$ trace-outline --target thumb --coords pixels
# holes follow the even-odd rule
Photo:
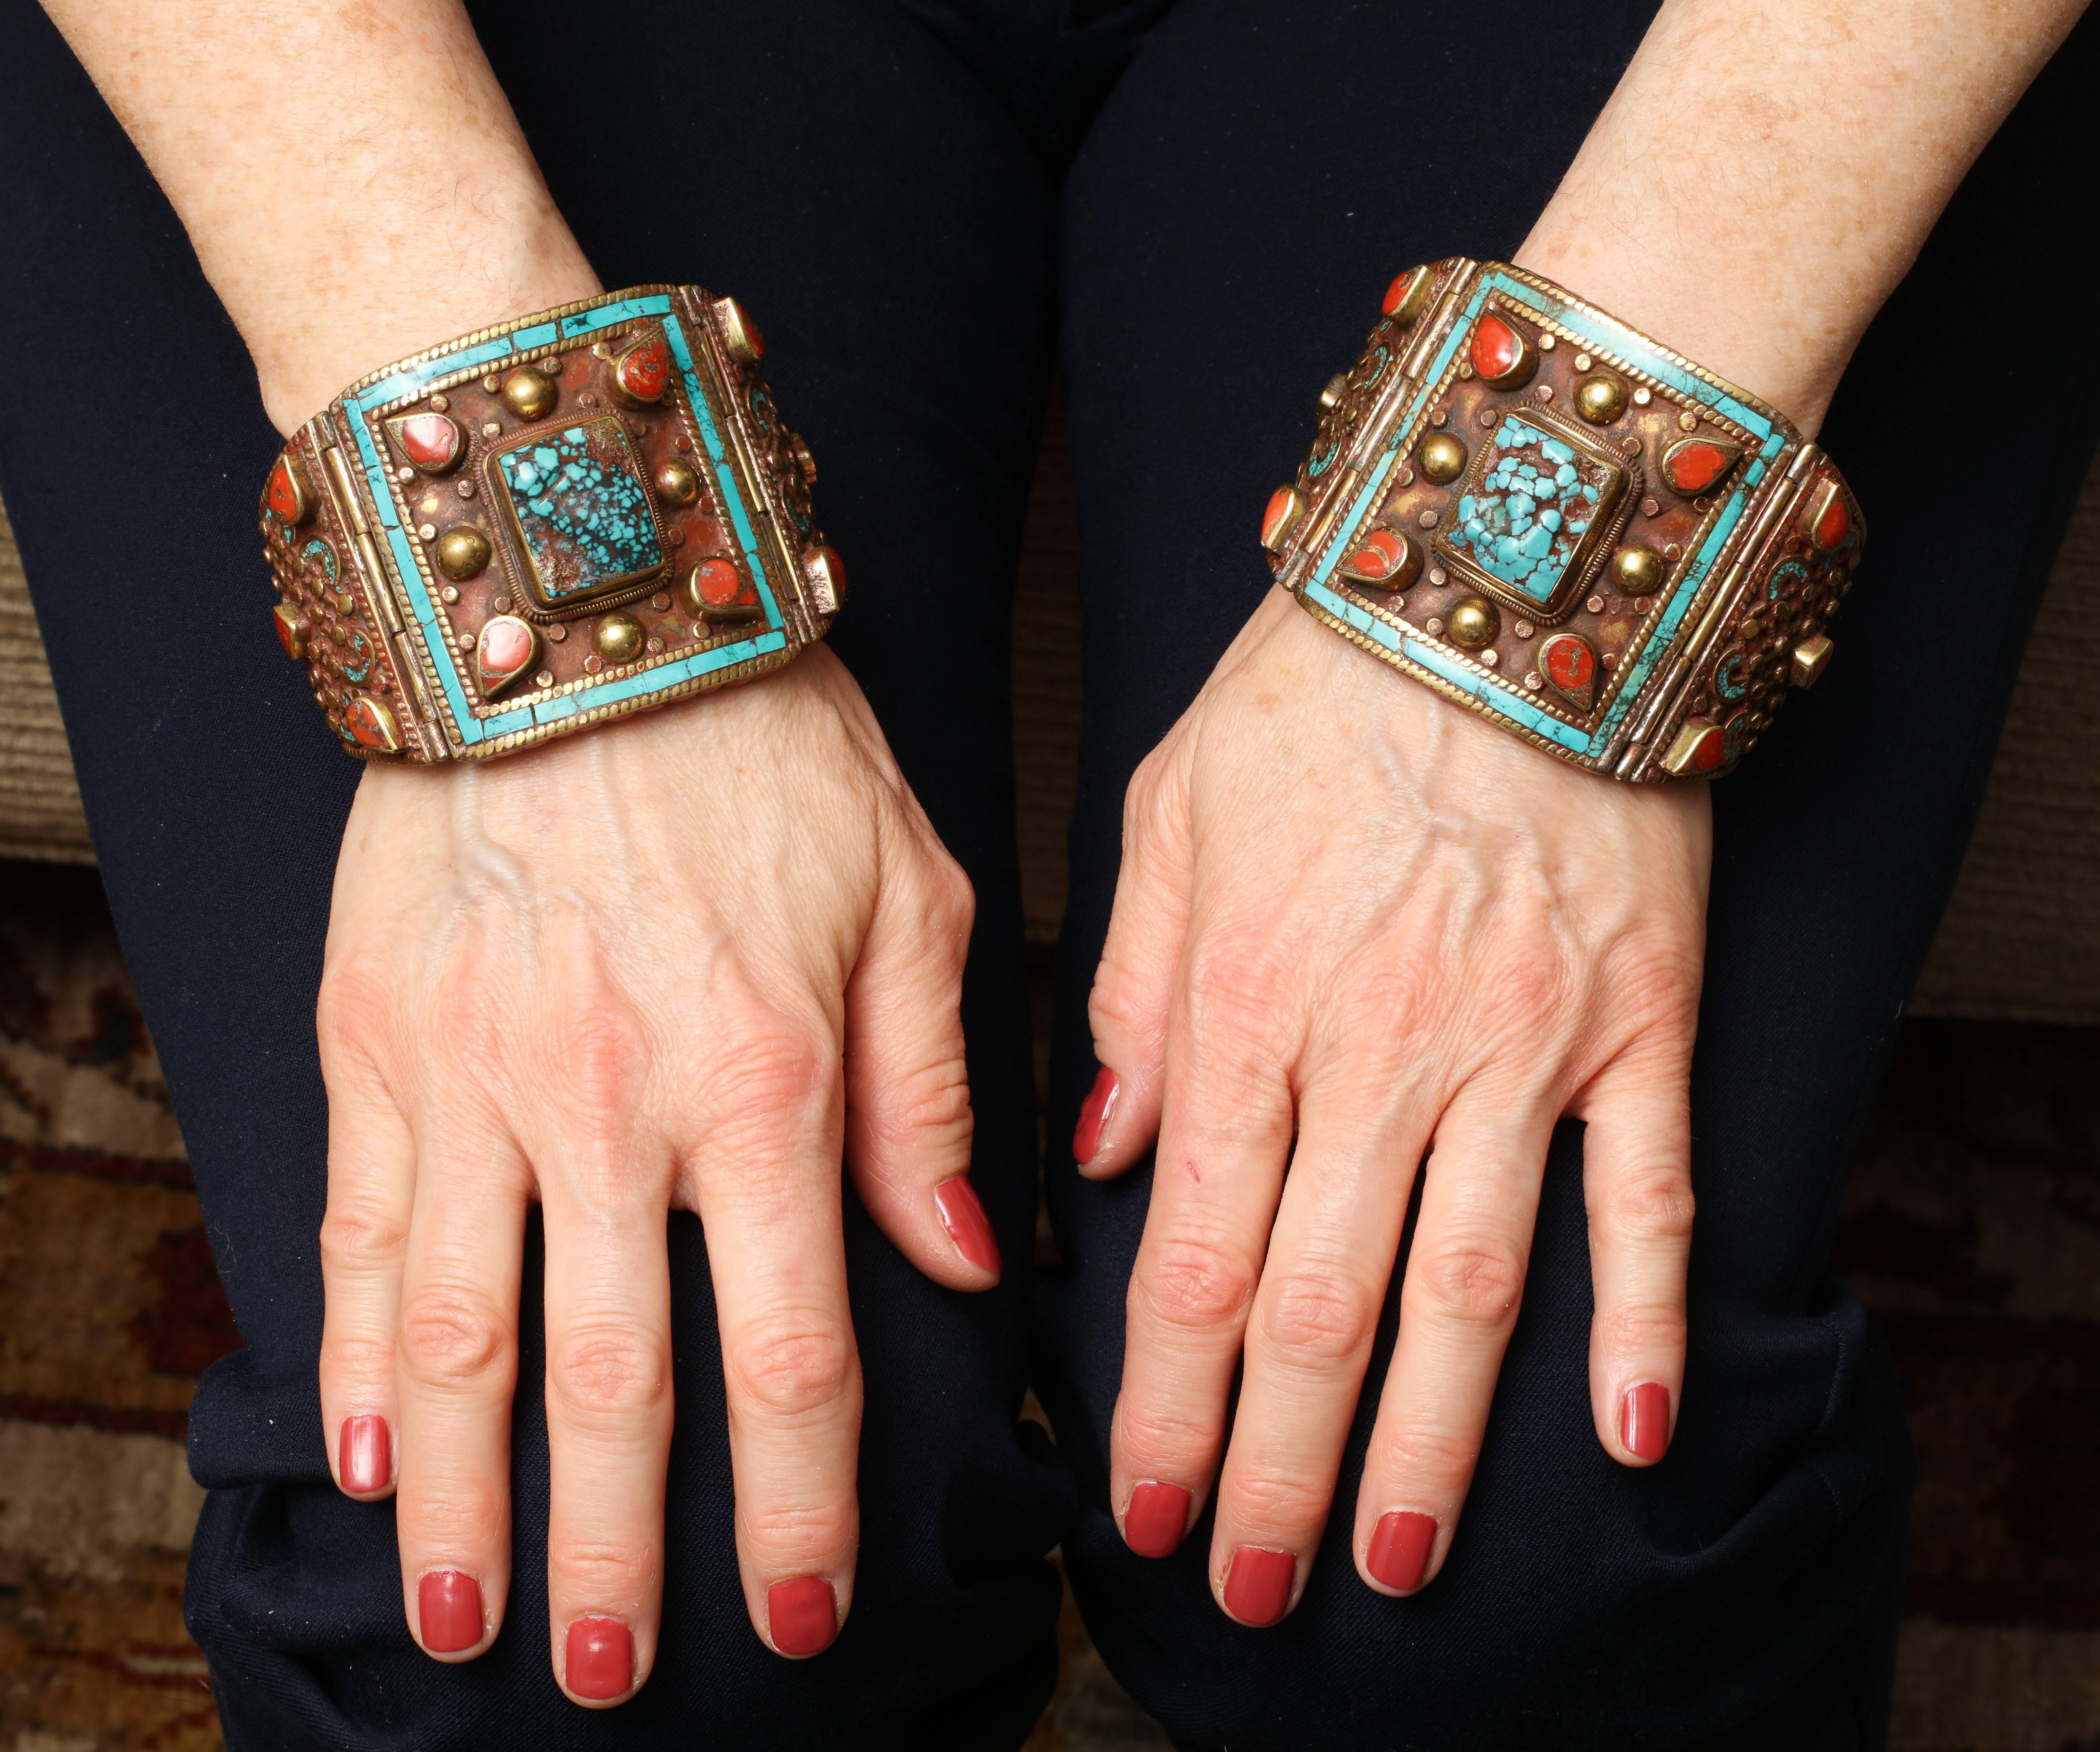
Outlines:
[[[1002,1259],[992,1228],[968,1177],[973,1130],[960,1010],[961,980],[975,909],[969,880],[922,821],[885,860],[882,890],[845,997],[845,1161],[854,1187],[879,1227],[923,1273],[951,1288],[978,1291],[997,1281]]]
[[[1073,1141],[1074,1158],[1086,1176],[1103,1180],[1123,1172],[1151,1148],[1158,1131],[1163,1094],[1166,1037],[1174,983],[1189,923],[1192,863],[1185,737],[1176,737],[1149,757],[1132,779],[1125,801],[1123,855],[1110,923],[1090,996],[1088,1012],[1099,1072],[1080,1113]]]

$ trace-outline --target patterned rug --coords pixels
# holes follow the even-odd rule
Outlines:
[[[221,1745],[202,1661],[183,1635],[179,1600],[183,1558],[201,1498],[182,1462],[186,1408],[199,1371],[237,1342],[214,1273],[176,1125],[90,870],[0,863],[0,1752],[202,1752]],[[1909,1025],[1862,1146],[1836,1260],[1889,1326],[1902,1362],[1922,1466],[1893,1745],[1896,1752],[2100,1752],[2100,1030],[1933,1020]],[[1030,1752],[1165,1752],[1167,1738],[1120,1692],[1067,1604],[1061,1688]]]

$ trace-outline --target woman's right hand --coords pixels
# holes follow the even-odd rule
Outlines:
[[[822,645],[770,678],[483,766],[369,768],[359,788],[339,860],[318,1019],[331,1126],[320,1392],[340,1488],[362,1499],[395,1494],[408,1622],[430,1653],[457,1661],[483,1651],[501,1625],[510,1567],[510,1436],[526,1206],[545,1209],[546,1403],[551,1463],[548,1577],[554,1672],[578,1702],[616,1703],[645,1681],[655,1653],[663,1578],[664,1479],[673,1418],[667,1211],[693,1210],[704,1225],[725,1365],[739,1560],[752,1622],[779,1653],[812,1654],[830,1642],[852,1596],[861,1382],[846,1295],[840,1163],[884,1233],[930,1278],[960,1291],[996,1282],[999,1249],[968,1177],[972,1134],[959,1000],[973,897],[905,784],[858,688]]]

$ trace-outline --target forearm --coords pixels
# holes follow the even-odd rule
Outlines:
[[[47,10],[133,139],[185,226],[206,274],[249,346],[270,417],[288,431],[362,372],[465,330],[595,293],[599,284],[557,210],[458,0],[370,0],[355,8],[274,0],[172,6],[147,0],[46,0]]]
[[[2084,9],[2085,0],[1849,0],[1828,6],[1791,0],[1666,0],[1627,71],[1516,259],[1766,399],[1813,432],[1866,325],[1904,275],[1966,170]]]

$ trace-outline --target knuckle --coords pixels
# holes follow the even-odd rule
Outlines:
[[[628,1541],[594,1539],[558,1531],[551,1532],[547,1548],[549,1573],[560,1578],[570,1592],[585,1600],[616,1600],[647,1595],[655,1581],[659,1554],[648,1545]]]
[[[1548,946],[1551,939],[1545,938],[1489,960],[1478,972],[1474,988],[1476,1011],[1485,1028],[1496,1038],[1535,1036],[1544,1018],[1554,1016],[1567,1006],[1574,983],[1563,955]]]
[[[1621,1358],[1679,1355],[1683,1351],[1688,1338],[1688,1317],[1682,1304],[1646,1303],[1623,1304],[1599,1313],[1596,1332],[1600,1349],[1608,1356]]]
[[[470,1476],[447,1476],[439,1482],[412,1481],[397,1498],[397,1508],[408,1544],[443,1544],[464,1552],[500,1551],[510,1536],[511,1500],[500,1473],[494,1481]]]
[[[661,1344],[630,1327],[602,1324],[580,1326],[562,1334],[549,1346],[547,1376],[549,1397],[568,1420],[589,1423],[614,1423],[645,1419],[668,1406],[671,1376],[667,1357]]]
[[[849,1339],[843,1332],[814,1324],[784,1322],[757,1327],[738,1336],[728,1350],[727,1362],[732,1402],[770,1422],[792,1423],[808,1421],[825,1414],[853,1392],[858,1379],[857,1360]]]
[[[950,1058],[906,1076],[882,1092],[881,1099],[857,1111],[862,1145],[880,1163],[915,1166],[924,1163],[927,1151],[966,1144],[973,1132],[973,1115],[967,1070],[961,1060]]]
[[[1286,950],[1273,925],[1266,928],[1249,929],[1236,925],[1217,926],[1200,934],[1190,950],[1186,982],[1192,1033],[1198,1039],[1216,1039],[1242,1046],[1268,1040],[1274,1029],[1278,998],[1296,955]]]
[[[1285,1362],[1343,1363],[1361,1357],[1368,1349],[1374,1335],[1379,1311],[1376,1302],[1339,1274],[1325,1275],[1312,1270],[1293,1270],[1272,1290],[1265,1281],[1257,1315],[1260,1335]]]
[[[330,1330],[324,1332],[320,1359],[320,1371],[324,1380],[368,1385],[384,1383],[390,1379],[395,1361],[394,1346],[386,1339],[364,1334],[348,1334]]]
[[[1265,1466],[1244,1467],[1232,1476],[1225,1489],[1234,1518],[1255,1529],[1290,1529],[1318,1520],[1325,1506],[1324,1493],[1308,1481]]]
[[[836,1053],[818,1044],[813,1031],[776,1013],[761,1008],[748,1013],[738,1024],[709,1079],[713,1107],[726,1128],[738,1134],[775,1134],[800,1124],[812,1109],[827,1100],[830,1081],[837,1065]]]
[[[840,1552],[851,1552],[856,1542],[857,1517],[849,1500],[801,1505],[773,1503],[739,1503],[739,1520],[749,1547],[775,1562],[801,1558],[819,1566]]]
[[[1130,1285],[1134,1313],[1142,1313],[1168,1327],[1183,1331],[1207,1331],[1220,1328],[1237,1329],[1246,1315],[1255,1290],[1255,1273],[1242,1260],[1216,1243],[1202,1237],[1184,1236],[1165,1241],[1141,1259]]]
[[[398,1338],[399,1356],[410,1378],[421,1386],[437,1390],[475,1386],[510,1368],[514,1359],[510,1322],[492,1303],[478,1293],[450,1286],[435,1286],[416,1291],[404,1305]]]
[[[324,969],[316,1001],[315,1024],[324,1057],[331,1061],[350,1059],[376,1063],[383,1057],[397,982],[374,953],[354,951],[331,960]]]
[[[320,1254],[324,1279],[364,1275],[399,1262],[406,1252],[408,1227],[375,1206],[351,1202],[331,1203],[324,1215],[319,1237]]]
[[[1147,1472],[1154,1465],[1198,1464],[1198,1469],[1208,1472],[1207,1458],[1215,1453],[1222,1431],[1215,1416],[1183,1414],[1166,1406],[1135,1404],[1127,1397],[1118,1401],[1114,1422],[1114,1445],[1128,1465]]]
[[[1617,1233],[1635,1240],[1688,1241],[1693,1229],[1696,1203],[1688,1172],[1679,1164],[1669,1164],[1631,1169],[1615,1176],[1604,1194],[1604,1220]]]
[[[1420,1479],[1445,1485],[1457,1485],[1470,1476],[1477,1462],[1480,1445],[1477,1439],[1469,1440],[1449,1431],[1417,1428],[1382,1432],[1375,1445],[1374,1459],[1380,1476],[1401,1483]]]
[[[1522,1291],[1525,1265],[1516,1247],[1504,1237],[1482,1234],[1448,1239],[1432,1245],[1410,1262],[1406,1281],[1405,1298],[1416,1309],[1432,1319],[1470,1327],[1494,1330],[1512,1322]]]
[[[644,1031],[632,1009],[610,993],[585,991],[571,994],[543,1026],[550,1063],[558,1066],[571,1110],[583,1116],[602,1115],[615,1124],[632,1112],[646,1071],[649,1048]]]

